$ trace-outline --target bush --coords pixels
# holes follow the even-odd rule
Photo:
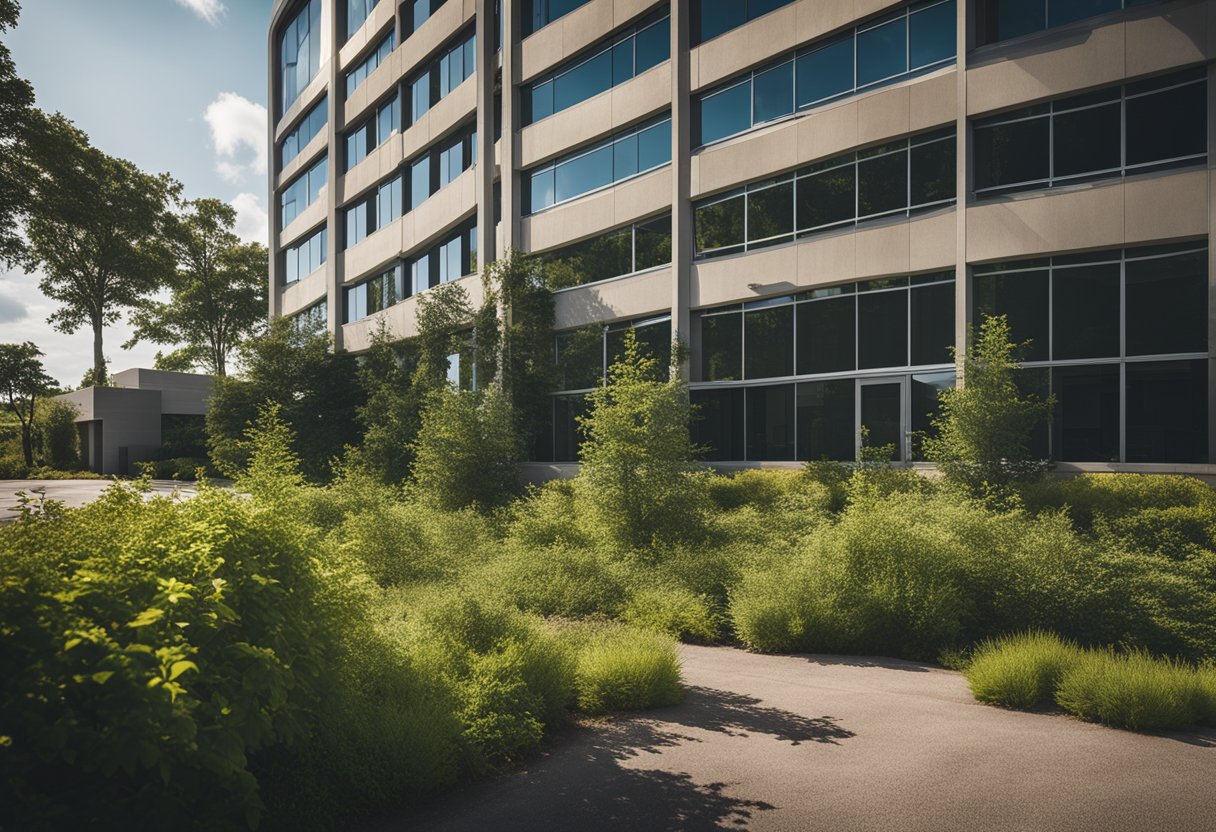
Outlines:
[[[565,546],[534,550],[509,540],[498,558],[477,573],[472,580],[491,594],[523,610],[546,616],[580,618],[597,615],[615,617],[620,614],[627,598],[630,575],[626,566],[593,549]]]
[[[75,470],[79,465],[79,439],[75,421],[79,411],[75,405],[67,402],[52,399],[42,402],[34,426],[35,441],[38,449],[37,457],[41,460],[42,464],[53,469],[66,471]]]
[[[617,625],[605,625],[584,630],[577,638],[577,663],[576,680],[578,709],[589,714],[600,714],[615,711],[636,710],[675,704],[683,699],[679,662],[674,642],[667,637]]]
[[[707,597],[697,594],[685,587],[677,585],[647,586],[638,588],[625,606],[621,618],[627,623],[642,629],[665,634],[678,639],[698,643],[711,643],[719,639],[721,628],[720,617]]]
[[[974,697],[979,701],[1013,708],[1030,709],[1051,703],[1062,676],[1080,660],[1081,652],[1079,648],[1053,634],[1039,631],[987,641],[978,648],[964,672]]]
[[[30,469],[25,463],[24,459],[18,453],[17,455],[7,454],[0,457],[0,480],[11,479],[26,479]]]
[[[1122,474],[1083,474],[1073,477],[1049,480],[1027,487],[1023,493],[1024,503],[1032,512],[1048,508],[1059,509],[1067,506],[1070,514],[1079,527],[1089,530],[1097,517],[1121,518],[1146,509],[1168,509],[1178,507],[1196,507],[1216,511],[1216,490],[1196,478],[1174,475]]]
[[[186,481],[195,481],[200,470],[205,474],[210,468],[208,459],[193,457],[181,457],[147,462],[141,464],[142,470],[154,479],[166,479]]]

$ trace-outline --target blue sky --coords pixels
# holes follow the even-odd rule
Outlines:
[[[39,108],[63,113],[85,131],[100,150],[128,159],[148,172],[168,172],[183,183],[187,198],[216,197],[235,205],[239,213],[238,230],[245,238],[266,241],[265,127],[267,26],[272,0],[23,0],[17,28],[5,35],[20,75],[33,84]],[[91,333],[83,330],[70,336],[55,332],[45,321],[54,307],[37,289],[37,276],[0,271],[0,341],[32,340],[44,350],[47,370],[64,385],[76,385],[91,362]],[[142,343],[129,352],[119,349],[131,331],[125,323],[106,329],[106,350],[112,370],[151,365],[156,346]]]

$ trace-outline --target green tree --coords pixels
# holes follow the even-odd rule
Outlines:
[[[97,386],[111,386],[111,380],[108,374],[108,367],[109,363],[108,359],[103,358],[102,362],[100,375],[95,367],[89,367],[85,372],[83,376],[78,389],[82,389]]]
[[[56,470],[67,471],[77,470],[79,464],[79,437],[76,426],[76,421],[79,411],[75,405],[65,401],[49,399],[42,403],[39,414],[35,422],[35,437],[40,463]]]
[[[417,357],[416,344],[391,341],[387,329],[382,323],[373,334],[370,348],[359,357],[358,379],[367,400],[358,409],[358,416],[364,431],[362,446],[353,450],[351,462],[380,481],[391,484],[401,483],[408,478],[413,460],[413,446],[420,426],[421,396],[413,378]]]
[[[259,243],[242,243],[235,233],[236,210],[216,199],[201,199],[189,203],[190,211],[177,223],[170,245],[177,265],[166,281],[172,296],[167,303],[149,299],[140,304],[131,318],[136,330],[123,348],[127,350],[142,340],[182,347],[169,354],[176,368],[199,366],[218,376],[227,375],[229,360],[241,342],[261,331],[267,310],[268,250]]]
[[[106,374],[103,344],[103,327],[116,321],[123,309],[133,308],[159,289],[173,261],[169,241],[174,222],[170,210],[181,189],[168,175],[152,176],[127,161],[111,157],[92,146],[87,136],[61,115],[48,116],[37,113],[32,122],[29,144],[30,203],[27,223],[28,249],[22,259],[28,271],[42,270],[41,291],[60,305],[48,320],[61,332],[72,333],[87,325],[92,328],[94,380],[104,382]]]
[[[937,464],[949,482],[962,485],[978,497],[1003,492],[1009,485],[1039,478],[1046,471],[1046,461],[1034,457],[1030,450],[1031,432],[1050,417],[1053,401],[1022,392],[1016,380],[1020,366],[1016,354],[1024,346],[1010,342],[1010,329],[1005,316],[985,317],[978,334],[968,332],[969,347],[964,356],[961,386],[941,392],[941,412],[932,422],[938,435],[924,439],[925,457]]]
[[[9,47],[0,39],[0,262],[11,263],[20,261],[24,248],[23,241],[19,233],[20,223],[28,208],[28,187],[26,157],[28,132],[34,98],[33,90],[29,83],[17,76]],[[0,0],[0,36],[16,26],[20,8],[16,0]]]
[[[45,371],[40,358],[43,354],[32,342],[0,344],[0,392],[4,397],[8,407],[18,419],[20,426],[22,453],[27,467],[33,467],[34,461],[33,425],[38,413],[39,396],[55,386],[55,382]]]
[[[517,474],[518,452],[510,404],[496,386],[483,391],[463,391],[449,386],[430,392],[414,447],[413,477],[423,499],[441,509],[451,511],[469,507],[485,510],[501,506],[518,494],[520,488]]]
[[[450,356],[460,349],[459,334],[472,326],[473,313],[466,290],[457,283],[444,283],[418,296],[416,317],[418,360],[414,378],[415,385],[425,392],[441,389],[446,385]]]
[[[575,484],[582,510],[617,544],[629,548],[642,548],[657,540],[670,540],[695,531],[702,514],[704,491],[697,479],[703,471],[695,461],[696,449],[689,432],[692,413],[686,385],[677,378],[658,382],[658,361],[644,352],[632,330],[626,331],[624,356],[609,369],[609,383],[587,394],[592,410],[578,422],[586,437],[581,450],[581,468]]]

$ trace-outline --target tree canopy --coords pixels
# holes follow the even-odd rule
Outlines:
[[[18,232],[20,219],[24,217],[28,206],[28,187],[26,157],[26,135],[29,128],[34,96],[32,86],[17,75],[9,47],[0,39],[0,262],[18,262],[23,252],[23,241]],[[20,7],[16,0],[0,0],[0,34],[6,33],[16,25]]]
[[[34,343],[28,342],[0,344],[0,392],[5,398],[5,403],[18,419],[21,427],[22,450],[26,466],[33,466],[33,437],[32,430],[39,396],[56,386],[54,380],[46,372],[40,359],[43,354]]]

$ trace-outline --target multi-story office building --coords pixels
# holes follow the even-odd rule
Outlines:
[[[984,314],[1005,314],[1026,348],[1026,383],[1056,396],[1053,424],[1036,439],[1043,454],[1082,467],[1205,471],[1216,444],[1213,261],[1213,60],[1216,56],[1216,4],[1210,0],[446,0],[278,0],[270,29],[272,246],[271,315],[306,316],[327,326],[339,349],[362,350],[381,320],[402,338],[413,333],[416,297],[441,282],[460,281],[479,299],[478,265],[511,248],[542,254],[556,296],[555,354],[565,389],[554,391],[553,459],[575,459],[581,394],[601,381],[629,326],[663,355],[676,337],[689,345],[688,379],[700,413],[694,432],[716,461],[854,459],[861,424],[874,442],[897,444],[901,460],[916,457],[914,433],[926,428],[939,390],[956,382],[951,350]]]

